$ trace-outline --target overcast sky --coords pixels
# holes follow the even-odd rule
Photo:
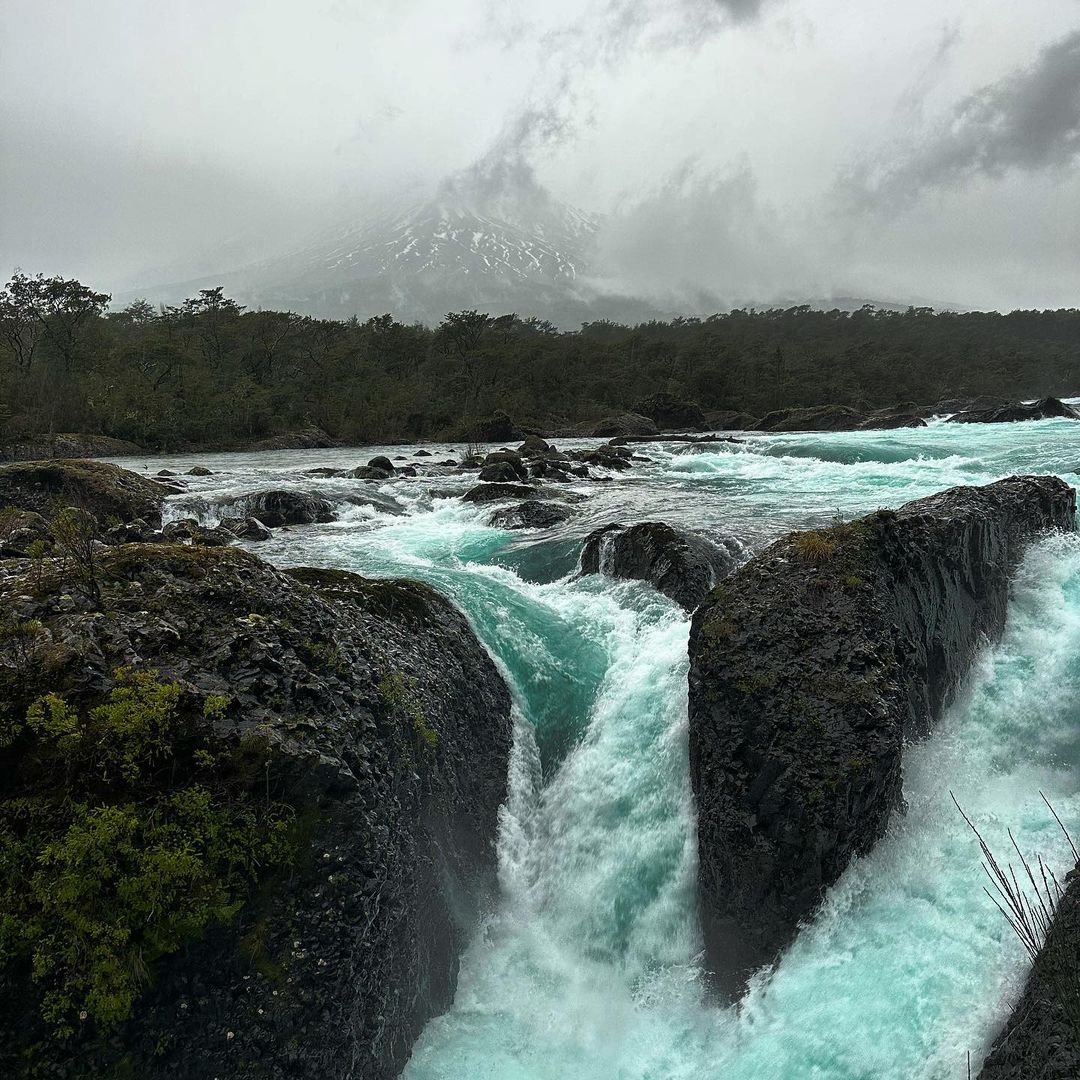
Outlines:
[[[361,217],[386,197],[429,190],[444,177],[479,163],[510,161],[528,168],[559,198],[612,216],[600,268],[618,286],[673,297],[702,289],[740,299],[849,295],[1003,308],[1080,305],[1080,0],[604,0],[184,0],[1,0],[0,5],[0,268],[75,275],[103,289],[119,289],[184,266],[211,270],[274,249],[332,219]]]

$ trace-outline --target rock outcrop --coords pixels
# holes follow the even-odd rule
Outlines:
[[[1009,576],[1028,541],[1046,530],[1074,528],[1075,491],[1056,477],[1014,477],[982,488],[959,488],[829,529],[793,534],[775,543],[718,586],[694,616],[690,639],[689,709],[691,778],[698,814],[699,892],[709,965],[729,987],[785,946],[854,856],[868,851],[883,834],[890,816],[901,804],[902,753],[905,740],[925,735],[965,673],[980,643],[999,634],[1005,618]]]
[[[160,776],[167,791],[183,789],[191,769],[204,786],[226,768],[221,783],[254,810],[272,803],[292,808],[295,856],[288,873],[262,878],[238,911],[154,961],[131,1018],[100,1039],[86,1016],[69,1038],[50,1035],[40,1016],[42,984],[30,978],[30,956],[0,957],[0,1074],[67,1077],[136,1076],[143,1080],[286,1080],[346,1077],[387,1080],[398,1075],[424,1022],[450,1006],[461,952],[495,883],[498,809],[505,800],[511,739],[510,698],[502,679],[458,610],[427,586],[407,581],[369,581],[341,571],[279,571],[237,548],[201,549],[164,544],[103,548],[99,570],[103,613],[57,589],[52,568],[0,563],[0,607],[26,629],[0,643],[0,720],[17,721],[43,692],[54,693],[83,715],[108,699],[125,667],[169,681],[185,718],[185,749]],[[0,815],[26,814],[19,740],[0,738]]]
[[[1080,866],[1067,877],[1064,892],[1057,905],[1048,935],[1031,971],[1024,991],[1003,1031],[995,1041],[979,1075],[981,1080],[1073,1080],[1080,1075],[1080,1001],[1077,996],[1080,973],[1080,871]]]
[[[676,397],[668,392],[658,392],[634,405],[634,412],[651,420],[663,431],[699,431],[704,429],[706,425],[705,414],[699,405]]]
[[[0,446],[0,460],[15,461],[30,461],[60,459],[118,457],[142,454],[144,449],[132,442],[100,435],[74,433],[50,434],[28,436],[7,442]]]
[[[1059,418],[1080,419],[1080,412],[1056,398],[1044,398],[1030,404],[1019,402],[985,408],[972,408],[957,413],[948,419],[947,423],[997,423],[1040,420],[1050,418]]]
[[[261,451],[280,451],[314,449],[327,449],[341,444],[319,427],[313,425],[296,431],[271,436],[249,444],[245,449]]]
[[[582,552],[580,569],[582,574],[601,573],[614,577],[648,581],[659,591],[689,611],[693,611],[715,585],[735,568],[742,548],[735,540],[719,542],[703,536],[677,530],[662,522],[646,522],[627,527],[621,524],[612,524],[594,531],[586,538]]]
[[[80,460],[51,460],[21,463],[0,467],[0,508],[11,506],[26,511],[32,511],[50,518],[66,506],[76,506],[87,511],[104,524],[111,518],[126,522],[139,518],[159,526],[161,522],[161,509],[168,489],[155,481],[105,462]]]

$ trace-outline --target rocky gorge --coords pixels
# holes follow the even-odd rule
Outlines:
[[[133,806],[135,838],[155,836],[179,796],[205,791],[234,852],[231,864],[204,840],[196,898],[220,890],[217,912],[167,948],[133,937],[115,955],[145,958],[130,1017],[106,1025],[92,1007],[59,1041],[42,1025],[40,997],[66,970],[41,937],[39,912],[20,907],[22,952],[0,966],[7,1070],[24,1069],[32,1055],[55,1075],[224,1076],[458,1077],[464,1075],[646,1077],[651,1053],[634,1035],[619,1043],[576,1026],[625,1009],[648,1038],[701,1074],[797,1076],[816,1053],[809,1042],[770,1043],[770,1012],[834,1046],[869,1035],[850,1017],[844,1026],[824,971],[800,977],[833,893],[913,832],[926,853],[938,840],[920,821],[919,756],[942,755],[933,733],[974,661],[1016,613],[1011,583],[1028,553],[1069,537],[1076,497],[1061,479],[1028,475],[947,490],[931,469],[900,510],[784,520],[758,531],[768,487],[768,469],[787,469],[794,437],[763,435],[759,444],[617,435],[601,446],[539,438],[447,460],[437,449],[294,459],[287,470],[229,457],[147,463],[139,472],[75,461],[0,467],[0,604],[4,615],[2,801],[52,823],[41,837],[10,815],[17,851],[49,851],[86,824],[59,793],[58,775],[117,814]],[[732,986],[772,959],[771,1000],[752,979],[745,1006],[765,1023],[675,1050],[664,1034],[726,1013],[644,975],[670,971],[693,987],[700,926],[711,983]],[[963,960],[924,949],[889,985],[896,1005],[961,979]],[[1038,965],[1014,1026],[1035,1031],[1022,1060],[1058,1068],[1062,1018],[1020,1025],[1048,1001]],[[124,727],[132,694],[161,718],[149,751]],[[82,749],[92,737],[117,750],[120,774],[103,789]],[[920,454],[936,438],[953,447],[981,426],[908,428]],[[967,1009],[970,1047],[989,1046],[1001,1015]],[[851,981],[885,929],[875,926],[861,947],[832,956]],[[146,883],[125,864],[105,869],[103,897]],[[882,1076],[916,1076],[898,1028]],[[971,959],[990,989],[1002,964],[972,938]],[[51,964],[45,984],[29,974],[36,950]],[[811,467],[847,448],[822,439]],[[795,1015],[784,986],[803,977]],[[734,488],[730,469],[750,469],[753,480]],[[833,928],[859,927],[857,909]]]

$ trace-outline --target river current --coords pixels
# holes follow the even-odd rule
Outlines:
[[[1044,792],[1069,827],[1080,828],[1080,537],[1054,536],[1033,545],[1016,573],[1004,637],[982,653],[963,690],[928,739],[910,748],[904,761],[906,808],[873,853],[850,867],[793,945],[734,1008],[713,1003],[703,978],[695,903],[695,830],[688,778],[686,696],[688,618],[646,584],[574,575],[582,537],[598,524],[658,520],[738,539],[748,556],[785,531],[889,507],[959,484],[981,484],[1015,473],[1055,473],[1074,483],[1080,463],[1080,423],[1052,420],[1002,425],[948,425],[880,432],[750,436],[744,444],[653,444],[636,448],[647,460],[605,482],[577,482],[577,516],[553,532],[507,532],[486,524],[491,508],[460,501],[476,476],[442,475],[371,482],[304,475],[315,466],[354,467],[377,453],[411,456],[415,447],[189,456],[120,461],[126,468],[183,470],[198,462],[214,470],[172,500],[169,515],[215,521],[224,498],[273,486],[320,492],[345,504],[338,522],[282,530],[252,549],[278,565],[318,565],[425,580],[455,599],[502,670],[515,698],[516,731],[507,804],[499,828],[500,897],[463,958],[454,1008],[427,1024],[405,1073],[407,1080],[939,1080],[974,1074],[1028,971],[1024,950],[984,892],[978,845],[949,799],[952,792],[995,850],[1005,854],[1010,827],[1024,853],[1043,856],[1060,878],[1069,868],[1068,847],[1039,795]],[[462,448],[440,446],[414,463],[459,456]],[[379,508],[348,501],[375,489]]]

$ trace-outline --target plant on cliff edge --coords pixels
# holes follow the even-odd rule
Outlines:
[[[229,760],[210,754],[181,709],[181,686],[159,680],[156,673],[121,670],[108,700],[84,713],[52,693],[32,704],[22,725],[7,733],[5,753],[16,765],[0,783],[0,967],[22,968],[40,989],[40,1013],[57,1036],[72,1034],[78,1022],[92,1022],[105,1029],[128,1017],[157,960],[199,936],[211,925],[233,919],[259,875],[292,861],[291,809],[280,804],[251,799],[232,780]]]

